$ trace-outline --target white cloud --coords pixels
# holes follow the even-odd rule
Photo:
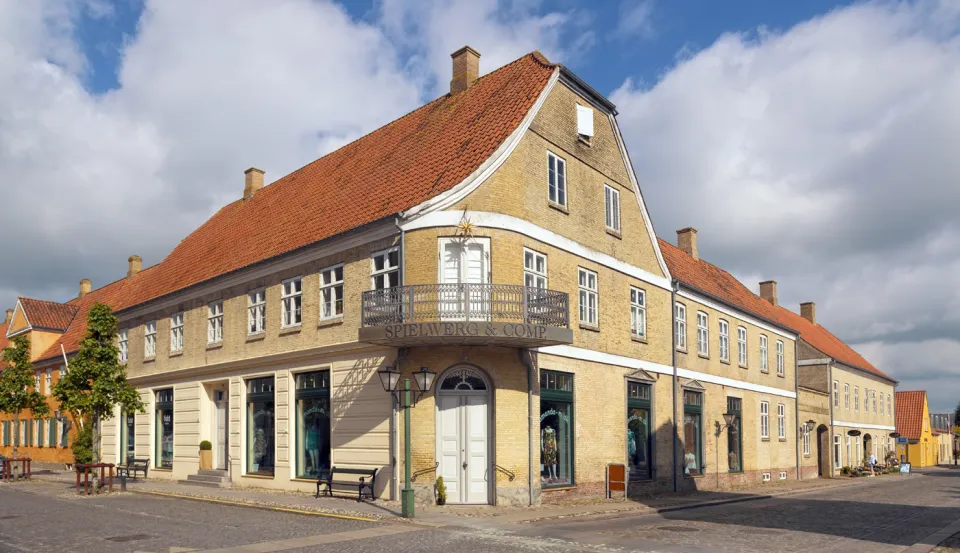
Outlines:
[[[941,366],[960,367],[947,342],[935,340],[960,335],[960,291],[956,277],[960,268],[960,242],[955,205],[960,205],[960,160],[954,144],[960,143],[960,53],[960,9],[955,2],[862,3],[834,11],[781,32],[726,33],[701,52],[687,52],[652,87],[641,87],[629,79],[612,94],[639,177],[660,235],[674,241],[673,230],[687,226],[699,227],[700,255],[738,274],[779,280],[780,301],[796,310],[800,301],[817,301],[819,319],[842,338],[939,356]],[[891,372],[907,370],[885,353],[875,364]],[[919,362],[911,378],[934,369]],[[951,391],[960,398],[960,385],[951,384]]]
[[[620,3],[619,12],[619,20],[616,32],[617,36],[622,39],[628,39],[636,37],[647,39],[652,38],[655,34],[652,18],[654,9],[654,0],[626,0]]]

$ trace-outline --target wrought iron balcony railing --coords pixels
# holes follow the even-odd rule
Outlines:
[[[398,287],[364,292],[362,298],[362,327],[417,323],[446,322],[471,322],[516,323],[562,328],[569,328],[569,303],[568,294],[557,291],[517,285],[497,284],[429,284]]]

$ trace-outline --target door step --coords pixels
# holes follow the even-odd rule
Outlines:
[[[189,475],[186,480],[179,480],[178,483],[204,487],[221,488],[231,486],[231,481],[228,475],[227,471],[215,470],[202,470],[197,473],[199,474]]]

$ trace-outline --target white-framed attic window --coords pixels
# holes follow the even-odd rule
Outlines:
[[[594,110],[590,107],[577,104],[576,108],[577,114],[577,120],[578,136],[588,142],[589,142],[594,134]]]

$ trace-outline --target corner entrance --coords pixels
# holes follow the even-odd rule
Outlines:
[[[482,372],[470,366],[459,366],[449,370],[442,375],[437,389],[436,416],[436,458],[439,464],[438,472],[447,488],[447,504],[489,504],[489,476],[490,472],[489,435],[489,411],[491,387]]]

